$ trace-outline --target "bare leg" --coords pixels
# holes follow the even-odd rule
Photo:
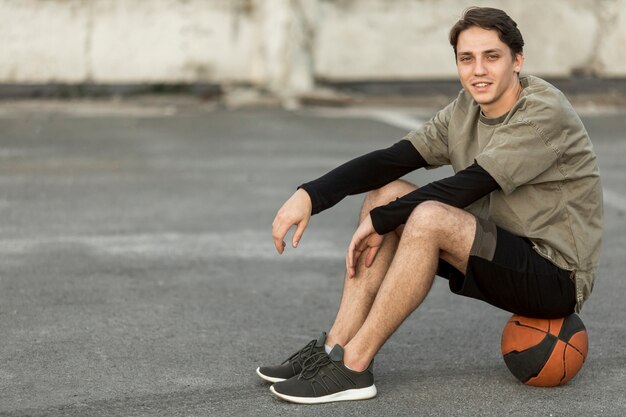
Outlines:
[[[379,250],[373,264],[367,269],[364,264],[365,256],[362,256],[357,266],[357,276],[351,279],[344,277],[344,286],[339,309],[335,320],[328,334],[326,343],[331,346],[338,344],[343,346],[348,343],[361,327],[367,316],[373,303],[382,281],[386,274],[396,252],[399,240],[399,233],[390,233],[385,236],[383,244]],[[395,181],[380,189],[367,194],[362,207],[359,221],[363,220],[373,208],[383,205],[416,189],[416,185],[400,180]]]
[[[416,208],[406,224],[394,258],[381,285],[365,321],[353,338],[345,346],[344,362],[352,369],[360,371],[365,369],[385,342],[400,325],[422,302],[432,286],[440,257],[461,271],[465,272],[476,229],[475,218],[463,210],[435,202],[424,202]]]

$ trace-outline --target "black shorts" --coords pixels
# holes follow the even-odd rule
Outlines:
[[[451,291],[457,294],[479,299],[497,307],[522,316],[548,318],[564,317],[574,312],[576,301],[574,281],[570,277],[571,273],[556,266],[536,252],[528,239],[514,235],[489,221],[477,218],[475,239],[470,253],[466,275],[441,259],[437,275],[448,279]]]

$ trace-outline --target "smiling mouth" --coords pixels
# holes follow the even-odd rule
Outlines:
[[[487,87],[491,85],[491,83],[485,82],[478,82],[476,83],[472,83],[472,86],[478,88],[483,88]]]

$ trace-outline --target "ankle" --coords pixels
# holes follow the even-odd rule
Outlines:
[[[346,346],[344,349],[344,356],[343,361],[345,366],[352,370],[356,372],[362,372],[366,370],[369,366],[373,358],[364,355],[360,355],[353,351],[353,350]]]
[[[327,335],[326,339],[325,344],[331,347],[331,348],[338,344],[343,347],[344,346],[349,342],[349,338],[340,334],[336,332],[331,329]]]

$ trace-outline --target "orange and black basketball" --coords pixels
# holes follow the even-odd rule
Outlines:
[[[504,328],[501,343],[502,353],[505,363],[514,376],[524,383],[533,386],[550,387],[564,384],[574,377],[581,368],[586,358],[588,350],[588,339],[586,329],[579,315],[573,314],[567,317],[556,319],[544,319],[530,318],[514,315],[510,318]]]

